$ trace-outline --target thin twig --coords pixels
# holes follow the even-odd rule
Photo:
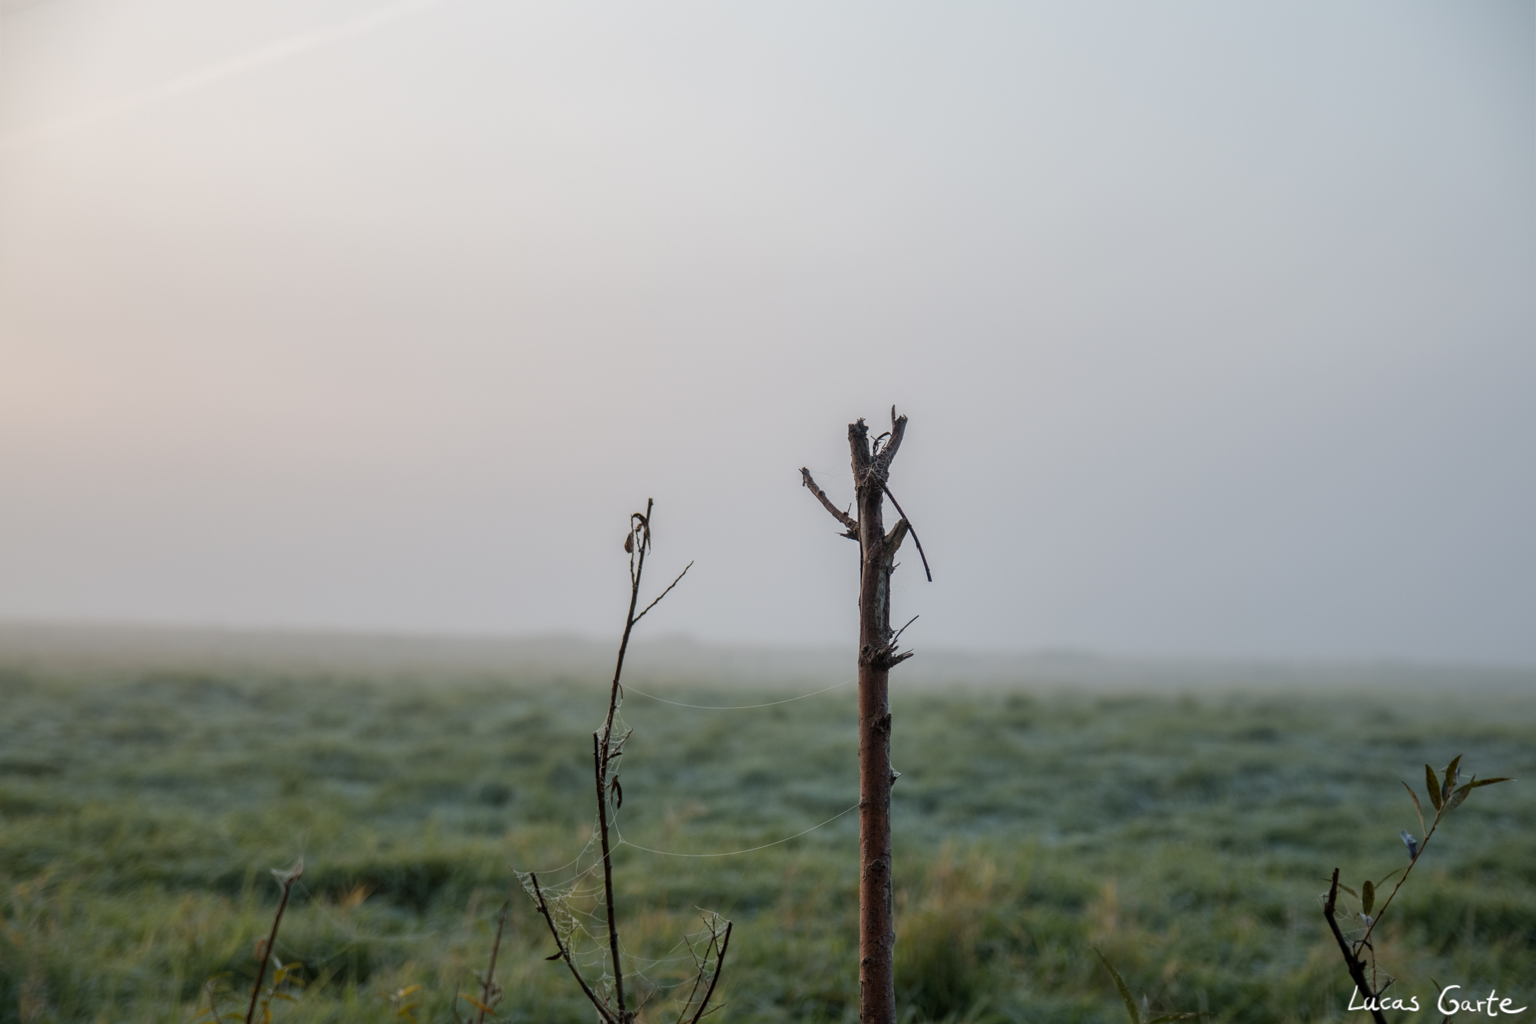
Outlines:
[[[510,901],[505,901],[500,912],[497,930],[486,975],[482,983],[482,996],[480,1010],[477,1020],[477,1024],[484,1024],[485,1018],[492,1005],[492,990],[494,986],[493,980],[500,944],[510,905]]]
[[[698,1010],[688,1024],[696,1024],[704,1014],[719,978],[723,965],[732,929],[733,923],[728,921],[716,960],[716,966],[707,989]]]
[[[807,467],[801,467],[803,486],[810,490],[828,512],[846,528],[848,536],[856,538],[858,531],[858,523],[847,513],[839,509],[830,500],[823,489],[817,485]]]
[[[656,598],[643,610],[634,619],[632,625],[637,623],[669,593],[680,581],[694,563],[691,560],[675,580]]]
[[[613,970],[615,995],[620,1021],[627,1019],[616,919],[608,822],[606,809],[605,778],[606,759],[599,755],[598,736],[594,732],[594,759],[599,817],[599,831],[601,843],[607,923]]]
[[[643,533],[638,552],[630,550],[632,588],[631,596],[611,687],[608,708],[602,732],[603,753],[602,768],[605,775],[608,761],[607,746],[611,734],[612,722],[616,712],[620,693],[620,680],[628,643],[636,620],[635,612],[646,553],[649,548],[649,521],[654,502],[648,498],[646,512],[643,516],[637,513],[632,515],[631,524],[637,517],[643,524]],[[634,538],[632,525],[630,537]]]
[[[892,502],[901,518],[907,521],[909,531],[912,535],[923,563],[928,581],[932,583],[933,579],[920,540],[913,526],[887,485],[882,480],[882,486],[886,495]]]
[[[690,944],[689,953],[695,964],[696,971],[692,987],[678,1015],[677,1024],[682,1024],[705,976],[706,972],[708,954],[713,949],[715,938],[712,932],[710,942],[706,948],[705,960],[701,961],[697,953]]]
[[[609,1010],[589,986],[576,967],[567,949],[553,920],[535,873],[529,872],[529,878],[533,886],[538,902],[538,909],[544,918],[557,945],[559,957],[565,962],[584,993],[607,1024],[618,1024]]]
[[[268,938],[264,947],[244,1024],[252,1024],[258,999],[265,976],[267,960],[274,955],[275,943],[281,920],[294,884],[303,874],[303,861],[301,857],[292,869],[280,876],[281,884],[281,895]]]
[[[1437,812],[1409,865],[1387,898],[1376,911],[1369,923],[1364,935],[1355,946],[1356,952],[1364,948],[1370,938],[1376,924],[1381,918],[1397,893],[1406,881],[1417,861],[1423,854],[1441,819],[1446,811],[1443,801],[1441,807]]]
[[[1377,995],[1366,981],[1363,962],[1352,952],[1338,925],[1335,915],[1339,885],[1339,868],[1334,868],[1331,887],[1324,909],[1325,917],[1340,949],[1350,976],[1362,996],[1369,1002],[1376,1002]],[[1378,1007],[1371,1006],[1370,1011],[1376,1024],[1387,1024],[1386,1018]]]

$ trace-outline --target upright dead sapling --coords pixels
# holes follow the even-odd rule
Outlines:
[[[848,426],[857,519],[836,507],[806,469],[802,468],[802,482],[845,529],[844,536],[859,542],[861,555],[858,652],[860,799],[859,980],[861,1024],[895,1024],[893,880],[890,811],[891,786],[897,776],[890,763],[891,716],[888,695],[888,670],[911,656],[912,652],[896,652],[900,631],[891,629],[890,583],[897,552],[909,532],[922,555],[921,544],[888,486],[889,469],[903,439],[907,419],[891,409],[892,428],[871,440],[863,418]],[[888,495],[901,518],[888,533],[883,528],[882,505]]]

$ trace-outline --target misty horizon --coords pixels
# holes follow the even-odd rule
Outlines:
[[[643,629],[716,643],[835,649],[850,645],[856,620],[853,548],[799,483],[803,464],[839,504],[851,501],[845,426],[859,416],[883,430],[892,404],[912,418],[890,484],[924,540],[935,582],[906,550],[892,605],[917,650],[1080,651],[1128,657],[1536,665],[1536,11],[1529,5],[1028,6],[491,5],[480,0],[327,0],[210,7],[182,0],[0,2],[0,621],[479,636],[610,635],[623,612],[625,517],[657,499],[651,595],[692,559],[695,568]]]

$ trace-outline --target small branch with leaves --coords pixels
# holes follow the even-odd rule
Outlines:
[[[1391,976],[1382,982],[1378,975],[1372,934],[1419,861],[1446,815],[1461,805],[1475,789],[1512,780],[1506,777],[1479,779],[1475,775],[1466,783],[1461,782],[1461,755],[1457,755],[1439,775],[1431,765],[1425,764],[1425,779],[1428,798],[1435,812],[1433,819],[1426,822],[1422,804],[1411,785],[1403,783],[1412,801],[1420,826],[1421,840],[1405,830],[1399,833],[1410,861],[1407,866],[1394,871],[1377,881],[1365,880],[1358,891],[1339,882],[1340,869],[1334,869],[1323,912],[1354,985],[1378,1024],[1386,1024],[1382,1011],[1382,995],[1393,982]],[[1339,924],[1338,902],[1341,891],[1355,898],[1359,905],[1358,915],[1364,927],[1361,937],[1350,941]],[[1395,877],[1396,882],[1384,901],[1376,904],[1380,888]]]

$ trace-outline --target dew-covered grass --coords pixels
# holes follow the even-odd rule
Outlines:
[[[192,1021],[209,977],[246,986],[278,892],[268,872],[303,856],[306,868],[277,945],[279,958],[305,964],[299,1002],[274,1006],[279,1022],[394,1020],[389,994],[418,984],[416,1019],[449,1022],[452,993],[486,962],[497,908],[513,901],[501,959],[507,1019],[556,1023],[592,1020],[512,870],[556,867],[578,854],[592,828],[591,730],[602,720],[602,691],[553,677],[395,680],[241,672],[56,675],[10,670],[0,681],[0,1021]],[[906,1021],[1123,1021],[1125,1012],[1092,950],[1100,949],[1153,1009],[1208,1010],[1227,1021],[1322,1021],[1343,1019],[1349,987],[1319,909],[1333,866],[1355,882],[1407,863],[1398,832],[1418,825],[1401,780],[1422,786],[1424,761],[1441,765],[1460,752],[1469,771],[1536,779],[1536,694],[1267,691],[1103,695],[1000,688],[909,693],[898,681],[893,699],[899,992]],[[738,857],[672,859],[620,845],[615,854],[625,944],[650,980],[676,969],[662,960],[703,906],[736,920],[717,1020],[764,1022],[856,1020],[855,813],[800,838]],[[620,830],[631,843],[679,853],[724,852],[768,843],[834,817],[856,801],[853,694],[843,691],[754,711],[705,712],[629,696]],[[1374,941],[1380,965],[1398,978],[1393,990],[1432,1005],[1436,982],[1536,999],[1536,786],[1523,782],[1478,791],[1442,828]],[[673,687],[666,695],[693,703],[749,703],[742,692]],[[643,1017],[670,1021],[658,999]]]

